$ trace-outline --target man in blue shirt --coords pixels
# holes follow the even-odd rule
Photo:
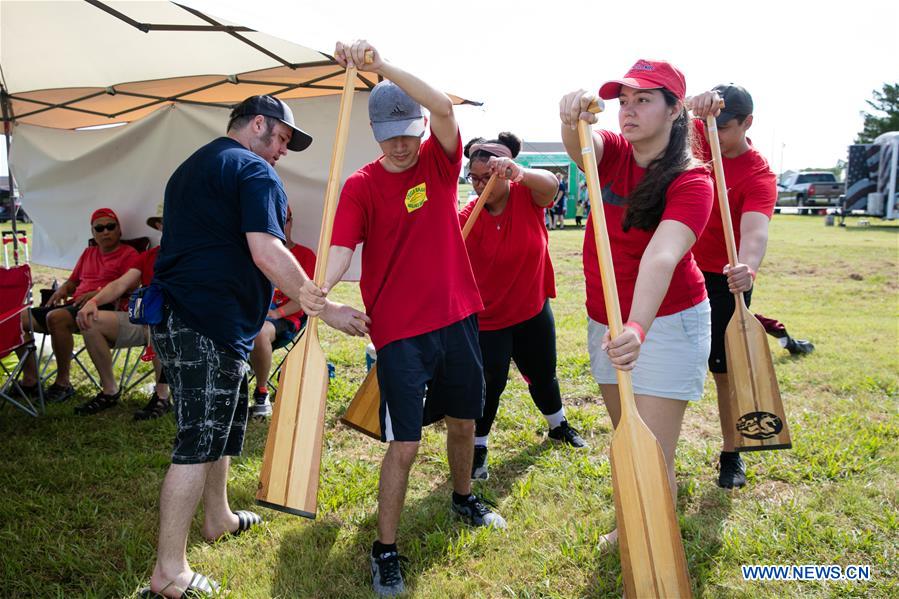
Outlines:
[[[165,190],[163,234],[153,282],[162,290],[165,300],[161,322],[151,327],[154,348],[162,363],[174,401],[177,430],[171,465],[161,489],[160,528],[157,559],[148,591],[177,598],[189,590],[202,594],[216,591],[218,584],[189,568],[185,553],[188,530],[201,495],[204,501],[203,536],[210,540],[243,532],[262,520],[250,511],[232,512],[228,504],[227,483],[230,458],[241,453],[248,414],[246,360],[272,299],[273,283],[312,316],[318,316],[336,328],[352,334],[367,332],[367,317],[354,309],[328,302],[284,245],[287,197],[273,166],[288,150],[301,151],[309,146],[313,139],[295,125],[289,106],[272,96],[252,96],[232,110],[226,134],[199,149],[175,171]]]

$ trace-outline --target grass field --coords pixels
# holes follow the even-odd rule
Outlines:
[[[678,508],[693,587],[697,597],[899,597],[899,449],[899,417],[899,227],[824,227],[821,217],[776,216],[770,250],[752,302],[755,310],[784,321],[793,335],[814,341],[816,353],[796,360],[771,342],[793,438],[793,450],[748,454],[748,487],[733,494],[714,485],[720,436],[712,387],[688,410],[677,460]],[[470,529],[450,516],[448,471],[442,430],[428,429],[412,475],[398,542],[410,561],[406,578],[411,596],[425,598],[466,597],[621,597],[619,556],[595,550],[597,538],[615,525],[608,452],[611,427],[588,368],[581,255],[582,229],[551,232],[551,246],[560,296],[553,304],[558,330],[559,376],[570,419],[592,445],[588,452],[551,445],[544,437],[544,424],[517,373],[512,375],[491,440],[491,478],[475,490],[498,503],[510,526],[506,532]],[[48,415],[34,420],[4,407],[0,413],[0,525],[0,595],[12,597],[130,597],[148,578],[154,561],[159,487],[168,465],[174,425],[170,418],[135,424],[130,413],[146,400],[135,394],[120,407],[89,418],[73,416],[71,404],[49,406]],[[370,597],[367,553],[375,536],[376,488],[383,447],[336,422],[364,375],[364,343],[323,328],[323,347],[338,371],[330,386],[318,519],[311,521],[262,509],[265,525],[247,534],[211,545],[202,541],[197,520],[189,540],[189,560],[194,568],[223,582],[235,597]],[[744,582],[741,564],[863,564],[872,567],[869,582]],[[243,456],[232,466],[230,492],[234,510],[252,507],[268,425],[251,423]],[[346,283],[334,292],[339,299],[359,305],[358,286]],[[39,279],[53,274],[39,269]]]

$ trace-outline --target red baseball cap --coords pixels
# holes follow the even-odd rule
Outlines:
[[[118,222],[120,222],[116,214],[112,209],[108,208],[100,208],[95,210],[91,216],[90,222],[92,223],[96,220],[100,218],[111,218]]]
[[[606,100],[618,98],[622,85],[639,89],[657,89],[664,88],[670,91],[680,100],[686,99],[686,85],[684,76],[676,67],[665,61],[658,61],[639,59],[630,69],[622,79],[609,81],[603,84],[599,90],[599,96]]]

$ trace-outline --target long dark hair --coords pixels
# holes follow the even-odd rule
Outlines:
[[[672,181],[680,174],[700,165],[693,155],[693,127],[685,107],[673,123],[669,141],[662,155],[652,160],[641,180],[629,195],[627,209],[622,225],[625,232],[632,227],[649,231],[654,229],[658,226],[665,208],[667,190]],[[678,98],[664,87],[661,91],[668,107],[676,106]]]

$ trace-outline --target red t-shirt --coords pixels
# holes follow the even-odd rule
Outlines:
[[[125,244],[120,244],[118,248],[106,254],[102,253],[98,246],[90,246],[83,251],[69,279],[78,283],[73,295],[75,299],[86,293],[99,290],[107,284],[115,280],[125,273],[138,253],[134,248]]]
[[[290,250],[308,276],[313,278],[316,262],[316,256],[310,249],[296,243]],[[291,299],[276,288],[274,292],[272,303],[275,307],[281,307],[289,302]],[[300,322],[305,313],[301,310],[287,315],[283,318],[292,323],[294,329],[298,330],[300,326]]]
[[[544,220],[545,209],[535,204],[530,189],[521,184],[511,183],[508,201],[502,213],[496,216],[483,209],[465,241],[474,274],[485,308],[478,315],[480,331],[498,330],[528,320],[540,312],[547,298],[556,296],[553,268],[548,249],[548,235]],[[476,203],[474,199],[459,214],[460,225],[464,227]]]
[[[777,199],[776,176],[771,170],[766,160],[753,146],[748,151],[734,158],[722,157],[728,200],[734,232],[735,243],[738,250],[740,246],[740,226],[742,215],[747,212],[759,212],[771,219]],[[692,249],[698,265],[704,272],[722,273],[724,266],[729,264],[721,215],[717,193],[717,185],[714,189],[714,200],[711,216],[703,233]],[[694,123],[701,143],[702,160],[711,161],[711,149],[705,134],[705,125],[702,120],[695,119]]]
[[[602,130],[604,152],[598,167],[603,199],[603,207],[609,235],[619,299],[623,321],[628,320],[641,258],[654,233],[632,227],[626,233],[622,227],[627,198],[642,178],[646,170],[635,162],[631,144],[620,135]],[[689,227],[698,239],[704,228],[709,216],[713,199],[711,177],[705,168],[697,168],[682,173],[669,185],[666,195],[666,203],[661,220],[675,220]],[[695,262],[689,250],[675,267],[668,289],[656,316],[670,315],[700,303],[707,297],[703,276]],[[586,226],[583,254],[588,314],[595,321],[608,324],[594,237],[592,211]]]
[[[130,264],[129,269],[135,269],[141,272],[141,286],[148,286],[152,282],[156,258],[161,246],[156,246],[135,256]]]
[[[457,188],[462,156],[461,137],[453,156],[448,157],[433,132],[422,144],[416,165],[400,173],[389,173],[381,164],[380,159],[366,165],[349,177],[344,185],[336,215],[332,239],[332,244],[353,249],[362,241],[363,245],[360,287],[367,314],[371,319],[370,336],[377,349],[393,341],[431,332],[459,321],[483,309],[458,223]]]

